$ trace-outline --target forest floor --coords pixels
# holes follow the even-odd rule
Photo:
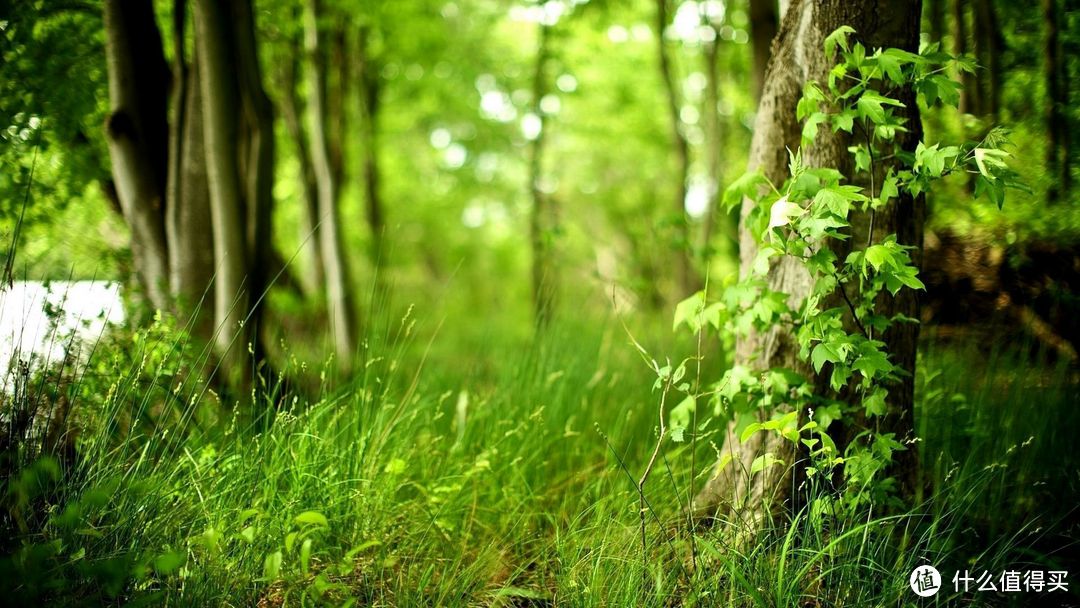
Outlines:
[[[859,519],[808,511],[770,525],[753,545],[732,545],[722,529],[687,531],[684,506],[715,463],[718,421],[705,424],[696,444],[667,442],[645,492],[650,507],[643,548],[635,483],[656,440],[658,394],[652,387],[655,379],[618,322],[562,324],[534,343],[492,333],[418,340],[409,319],[386,323],[381,338],[370,340],[368,364],[352,381],[309,402],[298,399],[283,404],[271,428],[215,413],[211,392],[172,388],[174,408],[160,404],[148,385],[168,386],[179,377],[163,334],[144,332],[126,352],[105,345],[68,393],[99,401],[80,443],[81,464],[61,475],[56,458],[28,464],[14,476],[5,501],[5,522],[18,530],[0,567],[3,588],[26,606],[46,599],[58,604],[277,606],[320,605],[429,606],[872,606],[912,605],[908,576],[916,566],[931,562],[943,573],[1039,569],[1076,571],[1080,482],[1073,430],[1080,428],[1076,371],[1042,361],[1025,351],[987,352],[978,345],[945,345],[929,336],[922,350],[917,412],[926,496],[903,508],[880,506]],[[944,602],[1031,605],[1033,596],[954,591],[945,579]],[[1038,597],[1049,605],[1080,604],[1074,589]],[[715,378],[724,361],[710,356],[704,372]]]

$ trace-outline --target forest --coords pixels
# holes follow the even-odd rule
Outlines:
[[[731,606],[735,607],[1080,606],[1080,186],[1080,2],[1057,0],[0,0],[0,604],[15,606]]]

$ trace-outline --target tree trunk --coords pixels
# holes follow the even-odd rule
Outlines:
[[[680,292],[680,299],[697,289],[697,281],[692,262],[690,228],[685,209],[690,162],[688,142],[681,128],[679,94],[671,60],[664,38],[664,32],[668,24],[668,0],[656,0],[656,24],[658,40],[658,64],[666,95],[673,147],[676,161],[676,185],[673,202],[672,215],[678,226],[676,263]]]
[[[236,38],[227,6],[213,0],[197,0],[195,6],[196,36],[203,110],[205,151],[206,155],[216,272],[214,287],[215,342],[228,374],[242,382],[248,366],[248,335],[245,324],[250,294],[247,278],[248,248],[246,242],[244,188],[240,173],[238,139],[240,135],[238,122],[240,90],[232,72],[237,64],[235,49]]]
[[[1062,71],[1059,35],[1059,14],[1056,0],[1042,0],[1042,8],[1044,27],[1044,79],[1046,88],[1045,105],[1045,123],[1047,134],[1046,166],[1049,183],[1047,194],[1049,202],[1057,202],[1063,198],[1063,186],[1069,182],[1067,158],[1065,151],[1065,138],[1067,134],[1067,122],[1065,116],[1066,100]]]
[[[104,5],[107,63],[109,79],[110,111],[106,127],[113,177],[119,202],[132,236],[132,251],[137,275],[151,305],[162,310],[169,307],[168,258],[164,224],[169,129],[167,119],[169,70],[164,58],[161,39],[151,0],[107,0]]]
[[[776,0],[750,0],[750,20],[755,100],[760,100],[765,78],[767,66],[771,55],[773,41],[776,35],[779,21],[778,14],[778,8]]]
[[[1002,68],[1001,59],[1004,43],[995,9],[991,0],[977,0],[975,7],[975,39],[977,56],[982,65],[978,79],[978,89],[980,97],[983,101],[981,105],[982,112],[991,118],[991,122],[996,123],[1000,109]]]
[[[529,146],[528,167],[529,190],[532,200],[530,219],[530,240],[532,252],[531,272],[534,320],[537,327],[543,327],[551,320],[557,292],[556,267],[552,260],[553,250],[551,243],[554,228],[553,213],[550,199],[543,190],[543,157],[547,126],[545,115],[541,107],[541,101],[547,91],[547,67],[550,55],[550,26],[541,22],[537,26],[537,48],[532,87],[532,111],[539,121],[539,130]]]
[[[706,147],[705,158],[708,187],[708,202],[702,228],[702,257],[704,272],[708,273],[714,250],[714,233],[718,227],[721,238],[737,252],[738,228],[734,217],[720,208],[720,192],[724,177],[722,162],[725,145],[724,136],[726,128],[718,110],[720,81],[718,72],[719,66],[719,32],[716,23],[708,23],[714,33],[713,40],[705,43],[702,55],[703,67],[706,78],[706,89],[703,96],[702,107],[702,118]]]
[[[323,293],[325,276],[321,250],[318,205],[318,193],[314,169],[312,165],[308,137],[301,118],[305,113],[298,90],[299,66],[302,55],[302,43],[299,35],[290,37],[288,58],[282,62],[281,83],[283,90],[281,101],[282,114],[286,129],[295,146],[296,157],[299,164],[303,207],[301,211],[301,248],[310,266],[310,272],[305,274],[304,287],[306,292],[313,295]],[[297,11],[297,22],[302,14]]]
[[[959,56],[967,53],[967,14],[965,0],[952,0],[952,17],[954,28],[952,54]],[[978,114],[977,104],[979,100],[974,90],[972,75],[960,70],[955,76],[962,86],[959,99],[958,110],[962,113]]]
[[[233,3],[233,22],[235,30],[238,88],[240,92],[242,125],[240,168],[244,190],[243,199],[246,203],[247,291],[249,295],[246,324],[256,361],[262,362],[264,358],[264,345],[261,339],[262,317],[266,293],[273,278],[270,274],[273,247],[272,242],[273,180],[275,160],[275,144],[272,105],[264,90],[257,52],[254,17],[250,1]]]
[[[914,51],[918,47],[920,2],[909,0],[886,3],[831,0],[794,0],[785,14],[770,61],[754,130],[749,165],[779,185],[788,177],[788,151],[799,148],[802,126],[796,119],[796,105],[808,80],[824,82],[834,59],[824,56],[823,38],[843,24],[856,28],[856,38],[869,48],[896,47]],[[755,433],[745,443],[738,440],[733,421],[727,429],[723,451],[733,459],[709,481],[695,499],[694,513],[746,526],[742,530],[756,530],[765,516],[795,499],[791,492],[797,455],[791,443],[770,433]],[[759,368],[786,367],[814,377],[807,365],[799,359],[797,341],[786,328],[777,327],[768,332],[738,338],[735,363]],[[898,200],[876,213],[874,229],[876,235],[896,234],[900,243],[916,246],[913,258],[917,265],[922,244],[923,200]],[[850,177],[853,173],[848,151],[852,136],[823,129],[814,143],[802,151],[805,166],[836,168]],[[769,288],[790,294],[790,305],[797,307],[811,290],[812,280],[802,263],[786,256],[775,262],[768,275]],[[910,436],[912,428],[913,384],[910,376],[889,391],[892,402],[884,425],[898,433],[898,440]],[[913,373],[918,325],[898,324],[883,337],[894,363]],[[897,298],[882,298],[877,312],[889,316],[898,312],[917,318],[916,299],[908,289]],[[896,142],[906,149],[912,149],[922,133],[914,97],[906,91],[900,99],[906,103],[909,132]],[[757,254],[757,240],[742,225],[740,248],[741,271],[745,277]],[[861,248],[868,238],[869,217],[852,216],[853,242]],[[770,452],[787,465],[767,467],[755,475],[748,474],[754,458]],[[912,472],[914,450],[908,450],[895,466],[902,477]],[[746,200],[742,210],[743,222],[754,204]],[[836,251],[841,260],[846,254]]]
[[[379,68],[372,54],[370,41],[372,32],[368,26],[360,27],[357,38],[359,65],[360,104],[363,165],[362,169],[367,220],[371,236],[370,260],[376,271],[377,281],[382,282],[381,268],[385,252],[383,248],[385,228],[383,205],[381,198],[378,141],[378,125],[381,90]]]
[[[727,214],[722,215],[718,208],[719,190],[722,179],[720,163],[721,163],[722,138],[721,119],[718,111],[719,95],[718,63],[719,49],[719,37],[714,25],[710,23],[714,33],[714,40],[703,42],[702,65],[706,79],[706,86],[702,101],[702,124],[705,135],[706,152],[705,157],[708,197],[702,232],[702,253],[703,267],[707,273],[712,255],[712,246],[713,230],[716,223],[729,218]]]
[[[927,0],[925,4],[927,8],[929,32],[931,42],[940,42],[944,36],[945,30],[945,5],[948,0]]]
[[[170,179],[170,199],[167,209],[166,227],[169,243],[170,285],[180,319],[187,324],[193,334],[209,342],[213,333],[213,293],[210,289],[215,272],[215,264],[212,232],[208,229],[212,224],[205,155],[202,92],[200,84],[198,59],[196,57],[184,71],[183,83],[174,98],[178,109],[174,114],[172,154],[176,157],[169,163],[175,173]]]
[[[169,75],[151,1],[120,2],[111,0],[105,4],[111,109],[107,127],[118,201],[131,230],[137,272],[154,306],[175,312],[194,334],[215,343],[226,386],[242,389],[251,378],[248,363],[250,328],[259,326],[258,302],[267,286],[270,262],[270,210],[273,162],[272,110],[262,89],[250,0],[227,3],[197,0],[194,7],[195,51],[193,62],[186,61],[188,2],[177,0],[172,3],[173,72],[171,125],[169,119]],[[255,355],[261,360],[260,343],[254,343]]]
[[[321,46],[319,26],[320,0],[309,0],[305,8],[305,49],[309,57],[310,69],[308,75],[309,111],[312,163],[316,178],[323,264],[326,272],[328,309],[335,352],[341,365],[348,365],[354,354],[356,335],[352,288],[342,243],[338,204],[338,185],[335,180],[326,133],[326,63]]]

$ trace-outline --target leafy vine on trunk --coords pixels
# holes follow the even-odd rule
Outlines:
[[[917,247],[894,222],[885,219],[899,207],[913,206],[934,182],[951,173],[966,172],[974,176],[977,190],[1001,205],[1006,187],[1018,185],[1007,166],[1003,132],[994,129],[983,141],[952,145],[911,141],[910,132],[918,130],[918,115],[911,106],[957,105],[960,85],[943,74],[956,59],[927,44],[917,53],[896,48],[868,50],[861,42],[853,42],[854,30],[844,25],[823,39],[825,58],[840,57],[823,81],[806,81],[795,114],[801,125],[801,147],[788,152],[787,178],[781,184],[756,168],[735,181],[723,196],[727,207],[744,206],[743,229],[753,240],[755,253],[738,281],[731,281],[712,293],[699,292],[676,307],[675,323],[697,333],[707,326],[738,337],[761,336],[709,392],[717,417],[729,421],[725,445],[713,475],[695,502],[700,516],[721,518],[752,531],[767,512],[796,499],[781,486],[821,484],[842,487],[835,500],[849,509],[898,501],[916,492],[911,399],[905,386],[914,372],[914,360],[890,350],[898,329],[919,323],[900,302],[914,300],[914,293],[924,287],[918,276]],[[847,170],[808,161],[806,153],[821,137],[847,136],[849,158],[838,163]],[[672,411],[672,437],[681,437],[697,400],[691,399]],[[791,362],[770,358],[779,340],[790,341]],[[778,271],[803,277],[791,287],[791,283],[775,279]]]

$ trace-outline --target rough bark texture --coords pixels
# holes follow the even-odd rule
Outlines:
[[[167,110],[168,104],[169,69],[163,55],[161,38],[155,19],[152,3],[148,0],[108,0],[104,5],[107,63],[109,77],[110,111],[106,126],[114,183],[123,214],[132,234],[132,250],[137,274],[149,302],[156,308],[167,308],[169,304],[167,247],[164,226],[164,209],[167,174],[168,134]]]
[[[690,225],[686,216],[685,205],[690,164],[689,145],[681,127],[680,110],[681,103],[673,65],[665,40],[664,35],[669,19],[667,0],[656,0],[656,24],[658,43],[657,49],[659,69],[666,97],[672,141],[672,149],[676,160],[675,189],[672,207],[672,216],[678,225],[676,266],[678,274],[680,292],[678,300],[697,289],[697,280],[692,263]]]
[[[305,12],[305,49],[309,56],[311,68],[308,74],[309,104],[309,129],[311,140],[312,163],[316,178],[323,264],[326,272],[328,309],[335,352],[341,364],[347,364],[354,354],[356,334],[352,288],[342,244],[338,205],[338,187],[331,162],[330,151],[326,135],[326,63],[321,46],[319,26],[320,4],[317,0],[309,0]]]
[[[783,183],[788,176],[788,149],[795,150],[800,144],[801,126],[796,119],[796,105],[807,80],[823,82],[835,59],[824,56],[823,38],[843,24],[853,26],[856,38],[869,48],[894,46],[914,51],[918,45],[920,1],[886,1],[794,0],[786,12],[773,49],[755,125],[749,164],[751,169],[759,169],[776,184]],[[777,439],[775,434],[756,433],[743,443],[735,436],[733,423],[728,429],[723,450],[734,459],[705,485],[695,500],[695,512],[755,529],[761,520],[791,499],[794,464],[799,457],[789,442]],[[759,369],[786,367],[814,376],[797,355],[798,348],[793,336],[782,326],[765,333],[739,337],[735,362]],[[923,200],[901,199],[878,211],[873,223],[875,241],[894,232],[900,242],[918,247],[913,256],[916,265],[920,260],[924,207]],[[852,136],[823,129],[814,144],[802,151],[806,166],[837,168],[850,177],[852,166],[847,149]],[[787,256],[774,263],[768,277],[770,288],[791,294],[790,304],[797,307],[811,289],[811,278],[802,264]],[[913,381],[909,377],[899,386],[890,387],[890,412],[882,426],[896,431],[900,440],[909,437],[912,426]],[[918,325],[901,324],[884,336],[894,363],[913,372]],[[917,319],[915,296],[907,289],[897,298],[883,298],[878,305],[884,314],[902,312]],[[899,94],[907,104],[910,131],[899,144],[910,149],[922,134],[914,98],[907,92]],[[756,240],[745,228],[741,229],[740,256],[744,276],[757,253]],[[869,217],[852,216],[853,238],[848,241],[861,248],[868,240]],[[748,473],[755,457],[771,452],[787,464],[768,468],[754,476]],[[902,478],[913,468],[911,461],[896,463]],[[747,200],[741,209],[744,221],[753,204]],[[837,244],[832,243],[842,260],[846,253]],[[914,449],[902,453],[901,460],[914,456]]]

